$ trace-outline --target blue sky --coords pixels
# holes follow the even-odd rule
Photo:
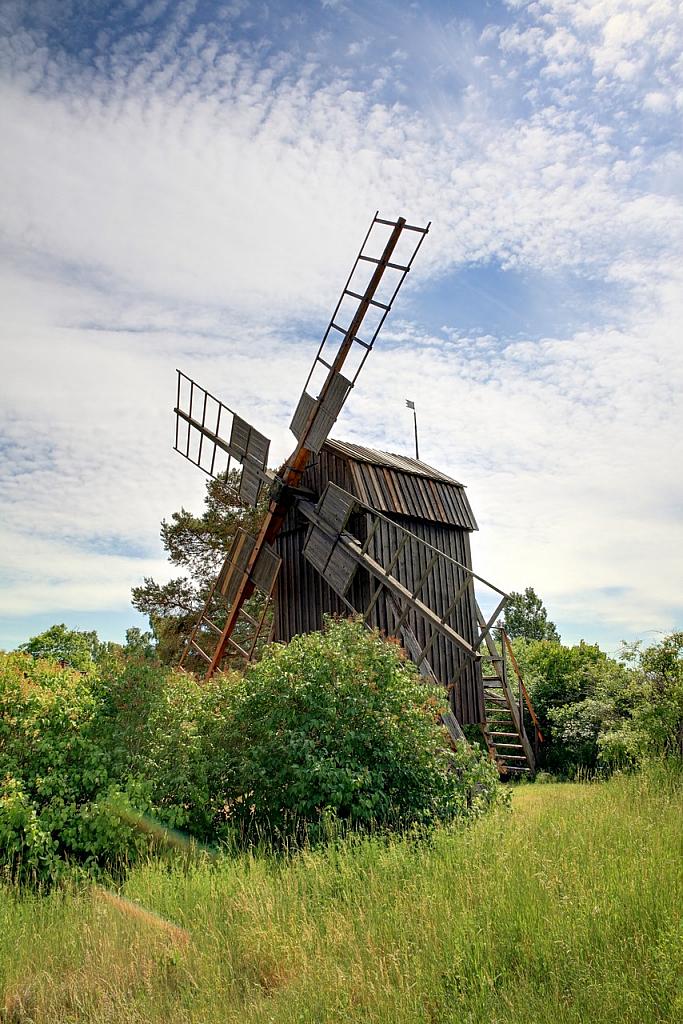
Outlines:
[[[416,400],[424,458],[466,483],[481,530],[474,538],[475,568],[507,589],[537,588],[566,640],[597,640],[607,647],[681,626],[681,344],[683,257],[683,10],[675,0],[555,0],[449,3],[263,3],[0,1],[0,85],[2,100],[0,283],[3,304],[0,424],[0,645],[10,647],[57,620],[116,639],[140,619],[129,605],[130,588],[147,575],[170,576],[158,538],[159,521],[179,507],[201,508],[201,475],[171,451],[174,372],[179,365],[269,435],[275,460],[293,447],[288,422],[322,331],[374,210],[434,225],[389,322],[335,430],[335,436],[396,451],[410,451],[412,424],[403,399]]]

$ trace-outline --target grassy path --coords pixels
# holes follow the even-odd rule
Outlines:
[[[662,1024],[683,1019],[683,836],[683,791],[641,778],[616,778],[605,784],[519,787],[512,808],[459,833],[440,833],[432,843],[364,841],[298,857],[285,864],[247,857],[184,871],[155,863],[133,871],[122,892],[129,904],[92,889],[37,899],[0,889],[0,1020],[6,1022],[192,1022],[198,1024],[293,1024],[297,1022],[461,1022],[465,1024]]]

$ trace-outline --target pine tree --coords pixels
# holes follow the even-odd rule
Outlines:
[[[233,471],[228,478],[211,479],[207,481],[204,512],[197,516],[183,508],[161,523],[161,538],[171,563],[185,573],[161,585],[149,576],[131,592],[133,606],[148,617],[157,645],[156,654],[163,663],[173,664],[178,661],[232,543],[238,528],[256,533],[263,511],[262,505],[254,509],[247,509],[235,503],[234,490],[239,478],[238,472]],[[220,626],[227,610],[217,602],[213,618]]]

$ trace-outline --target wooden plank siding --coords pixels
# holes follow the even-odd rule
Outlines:
[[[352,457],[347,446],[328,441],[302,478],[302,485],[319,497],[330,480],[403,527],[464,565],[471,566],[469,532],[477,527],[462,485],[439,474],[439,480],[426,477],[422,464],[402,457],[386,456],[399,461],[400,468],[381,464],[384,454],[358,448],[366,458],[377,456],[378,466]],[[324,614],[349,615],[348,608],[304,557],[303,546],[308,524],[293,506],[275,545],[282,562],[275,599],[275,639],[281,641],[322,628]],[[455,691],[455,712],[462,725],[484,721],[483,687],[480,668],[440,635],[432,648],[428,659],[438,679],[445,684],[460,676],[460,681]],[[464,570],[440,558],[421,590],[421,599],[440,616],[445,613],[466,576]],[[393,573],[411,592],[417,584],[429,562],[428,549],[411,544],[399,557]],[[446,622],[473,645],[477,634],[476,606],[469,590]],[[397,533],[390,524],[382,521],[371,541],[368,553],[386,567],[397,550]],[[375,587],[366,571],[358,571],[347,596],[355,608],[367,608]],[[374,606],[369,623],[386,632],[391,632],[396,619],[383,592]],[[423,619],[413,611],[405,621],[423,647],[429,636]],[[367,517],[353,521],[352,533],[363,540],[367,535]],[[460,675],[463,658],[467,665]]]

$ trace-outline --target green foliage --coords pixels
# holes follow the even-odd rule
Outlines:
[[[449,752],[444,729],[436,723],[441,700],[422,684],[398,648],[354,623],[336,622],[323,633],[300,638],[288,647],[273,646],[245,678],[225,673],[202,685],[191,675],[161,665],[144,634],[129,634],[127,646],[105,645],[87,670],[78,670],[22,653],[0,656],[0,862],[18,877],[51,882],[74,864],[90,872],[132,861],[148,846],[148,837],[126,825],[139,813],[152,815],[154,822],[209,844],[227,838],[279,841],[324,835],[336,819],[351,827],[428,825],[457,816],[477,813],[496,800],[500,789],[489,762],[473,751]]]
[[[198,611],[206,597],[206,587],[199,587],[186,577],[175,578],[162,585],[157,583],[151,578],[146,577],[141,585],[132,589],[132,603],[135,608],[148,616],[156,646],[158,657],[164,663],[170,665],[178,662],[186,642],[197,620]]]
[[[157,654],[156,645],[153,633],[146,631],[143,632],[139,627],[132,627],[126,630],[126,641],[124,652],[126,655],[148,659],[152,659],[157,658]]]
[[[571,648],[550,640],[532,641],[516,640],[513,646],[545,738],[540,754],[542,768],[570,775],[578,769],[593,769],[599,764],[599,734],[627,712],[630,702],[630,676],[625,667],[607,656],[598,646],[581,642]]]
[[[214,755],[204,742],[206,692],[192,675],[172,670],[145,655],[125,658],[103,675],[99,685],[102,731],[116,741],[117,749],[113,753],[123,775],[138,780],[156,819],[165,827],[182,829],[203,840],[213,840],[210,795],[207,788],[207,759]]]
[[[356,826],[428,824],[466,813],[468,794],[475,781],[481,783],[480,803],[493,799],[497,789],[489,765],[475,753],[460,754],[454,767],[443,729],[435,724],[442,697],[424,686],[411,663],[406,663],[400,648],[352,621],[328,621],[326,631],[296,638],[288,646],[273,645],[260,662],[216,693],[215,723],[223,733],[212,742],[225,755],[221,771],[228,799],[226,818],[241,831],[273,837],[292,837],[303,831],[312,837],[328,818],[343,819]]]
[[[549,641],[514,641],[514,648],[546,739],[541,749],[541,767],[567,775],[584,770],[591,771],[602,767],[637,766],[649,758],[672,754],[683,757],[683,633],[674,633],[647,649],[638,644],[627,646],[618,661],[609,657],[596,646],[583,643],[570,647]]]
[[[554,623],[548,620],[547,613],[542,601],[532,587],[527,587],[523,594],[518,592],[511,592],[506,606],[504,623],[506,631],[511,639],[523,638],[529,640],[545,640],[559,642],[561,639]]]
[[[622,658],[632,666],[630,693],[630,714],[612,722],[610,728],[604,730],[599,739],[601,760],[613,764],[638,764],[651,757],[672,756],[683,759],[683,632],[674,632],[655,645],[644,649],[638,643],[625,648]]]
[[[26,653],[0,654],[0,860],[14,875],[41,880],[58,878],[68,861],[94,866],[105,860],[112,865],[131,854],[138,843],[135,836],[123,825],[109,802],[122,798],[108,741],[102,736],[98,720],[98,702],[93,690],[94,669],[87,672],[62,666],[53,661],[34,659]]]
[[[676,632],[664,638],[661,642],[638,653],[638,669],[641,676],[643,697],[634,716],[637,726],[646,734],[649,752],[672,754],[683,758],[683,632]]]
[[[100,646],[96,633],[68,629],[64,623],[51,627],[19,647],[20,651],[26,652],[36,658],[51,659],[81,671],[89,671],[92,667]]]
[[[551,746],[544,762],[557,770],[566,772],[582,768],[593,768],[597,765],[599,749],[599,736],[603,723],[612,715],[612,706],[606,701],[590,697],[575,703],[549,708],[547,716],[551,725],[547,731]]]

